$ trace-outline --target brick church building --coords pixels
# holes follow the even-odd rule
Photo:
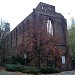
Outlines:
[[[69,48],[67,44],[67,25],[66,20],[62,14],[55,12],[55,6],[54,6],[40,2],[37,7],[33,9],[33,12],[29,15],[18,25],[6,36],[5,36],[4,40],[3,44],[4,43],[3,47],[5,52],[3,53],[5,53],[4,57],[7,58],[8,58],[13,55],[15,55],[16,57],[17,54],[21,56],[26,56],[27,58],[27,53],[30,58],[34,58],[28,63],[26,64],[32,66],[37,66],[38,64],[39,63],[41,67],[42,66],[45,66],[50,65],[50,61],[48,61],[50,54],[50,49],[46,48],[45,45],[45,44],[42,45],[44,45],[42,49],[39,50],[41,51],[38,51],[40,47],[41,44],[39,43],[40,41],[40,39],[42,43],[45,43],[46,40],[44,39],[47,39],[46,35],[48,35],[52,38],[56,38],[57,42],[56,41],[55,45],[62,54],[61,59],[57,62],[61,65],[57,66],[58,67],[65,70],[70,70],[71,68],[71,56]],[[34,50],[33,47],[33,40],[34,42],[38,41],[37,43],[38,47],[37,45],[38,49],[37,47],[38,50]],[[37,56],[38,52],[40,57],[40,60],[39,60],[38,59],[38,54]],[[41,62],[39,62],[37,61],[40,61]]]

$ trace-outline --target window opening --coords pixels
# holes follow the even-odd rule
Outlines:
[[[14,32],[14,39],[15,37],[15,30]]]
[[[48,20],[47,23],[47,34],[49,34],[53,36],[53,26],[51,20]]]
[[[16,36],[18,33],[18,29],[16,27]]]
[[[44,9],[43,5],[41,8]]]
[[[21,25],[19,28],[19,34],[21,34]]]
[[[65,64],[65,56],[62,56],[62,64]]]

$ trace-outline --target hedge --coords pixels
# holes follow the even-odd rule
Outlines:
[[[23,66],[19,64],[7,64],[6,66],[6,70],[9,71],[17,71],[21,72],[22,70],[22,68]]]
[[[53,73],[57,73],[61,72],[61,70],[57,68],[51,67],[48,66],[39,68],[37,67],[24,66],[19,64],[7,64],[6,66],[6,70],[9,71],[17,71],[25,73],[35,74],[40,73],[48,74]]]
[[[36,67],[32,67],[28,66],[30,67],[24,66],[22,70],[22,72],[27,73],[36,74],[40,72],[40,71],[41,70]]]
[[[16,65],[14,64],[6,64],[6,71],[16,71]]]
[[[47,67],[41,67],[40,70],[41,73],[49,73],[47,74],[52,73],[57,73],[61,72],[61,70],[57,68],[53,67],[50,67],[46,66]]]

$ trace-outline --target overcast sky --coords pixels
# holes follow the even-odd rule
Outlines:
[[[2,18],[9,22],[11,26],[11,30],[16,26],[27,16],[33,11],[33,7],[34,8],[39,4],[37,3],[42,2],[52,5],[54,5],[56,9],[56,12],[62,13],[67,20],[68,20],[68,24],[71,17],[74,17],[75,19],[75,14],[74,16],[75,12],[75,0],[0,0],[0,18]]]

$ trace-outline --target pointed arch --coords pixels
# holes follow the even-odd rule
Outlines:
[[[49,34],[53,36],[53,21],[50,17],[47,21],[47,34]]]

